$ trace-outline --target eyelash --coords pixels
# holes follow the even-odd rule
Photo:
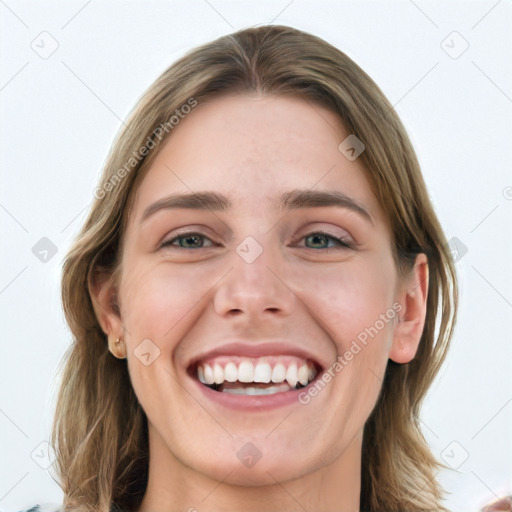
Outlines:
[[[178,249],[189,250],[198,250],[206,247],[191,248],[193,249],[183,247],[175,246],[171,243],[177,240],[185,238],[194,236],[198,236],[207,239],[211,241],[207,236],[197,232],[185,232],[174,238],[163,242],[159,248],[174,247]],[[301,240],[308,237],[315,235],[325,236],[327,238],[335,241],[339,249],[354,249],[354,244],[343,240],[328,233],[323,231],[315,231],[310,233],[309,233],[302,237]],[[320,249],[316,249],[308,247],[305,248],[316,251],[321,250],[331,250],[336,248],[334,247],[328,247]]]

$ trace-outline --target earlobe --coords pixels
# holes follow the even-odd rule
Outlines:
[[[415,357],[422,335],[425,323],[428,292],[428,264],[426,254],[417,254],[414,266],[409,277],[405,279],[398,300],[403,306],[398,321],[395,326],[393,336],[393,340],[389,354],[389,358],[396,363],[404,364],[409,362]]]
[[[419,343],[414,341],[417,338],[412,338],[409,333],[405,333],[402,328],[402,332],[396,334],[393,339],[391,351],[388,358],[397,363],[402,364],[409,363],[415,356]]]

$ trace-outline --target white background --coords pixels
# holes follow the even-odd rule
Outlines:
[[[62,493],[47,471],[34,462],[44,463],[40,443],[48,440],[58,382],[57,367],[71,340],[60,306],[60,273],[63,257],[85,217],[99,173],[115,133],[141,94],[165,68],[190,48],[241,28],[269,23],[289,25],[318,35],[348,54],[375,80],[398,110],[416,148],[433,202],[448,237],[457,237],[468,250],[457,265],[461,287],[460,315],[450,356],[430,392],[422,413],[423,432],[434,453],[457,470],[441,472],[439,479],[450,493],[446,505],[455,512],[474,512],[485,503],[512,490],[512,386],[511,382],[512,254],[510,239],[512,214],[512,66],[512,6],[508,0],[431,2],[424,0],[327,2],[281,1],[264,2],[200,0],[186,2],[70,1],[38,3],[0,0],[2,46],[0,52],[1,154],[0,223],[2,231],[0,289],[1,326],[0,387],[0,511],[14,511],[40,503],[61,503]],[[45,263],[37,259],[31,249],[42,237],[48,237],[59,251]],[[53,37],[59,48],[44,60],[31,47],[51,49]],[[459,57],[453,58],[465,47],[464,39],[470,46]]]

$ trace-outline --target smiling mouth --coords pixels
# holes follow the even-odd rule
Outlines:
[[[204,385],[214,391],[242,395],[269,395],[296,390],[305,387],[314,380],[320,370],[319,364],[313,361],[292,356],[268,356],[255,358],[236,356],[221,356],[208,361],[197,362],[191,369],[192,375]]]

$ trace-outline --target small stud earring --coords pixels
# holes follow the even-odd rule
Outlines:
[[[109,350],[112,354],[115,357],[119,359],[124,359],[126,358],[126,354],[125,350],[123,350],[124,341],[118,338],[113,342],[113,345],[109,340]]]

